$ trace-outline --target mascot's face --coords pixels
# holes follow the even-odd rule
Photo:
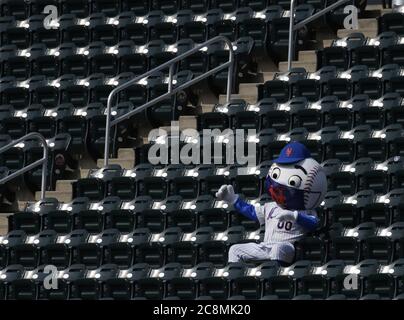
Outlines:
[[[326,192],[327,185],[326,176],[320,164],[312,158],[308,158],[293,164],[280,164],[274,163],[269,170],[265,184],[266,189],[276,203],[282,208],[290,210],[298,210],[313,209],[319,206],[323,200]]]

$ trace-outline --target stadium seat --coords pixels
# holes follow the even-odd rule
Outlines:
[[[60,300],[73,298],[70,295],[70,287],[71,283],[78,279],[82,279],[85,275],[86,269],[84,265],[73,264],[69,267],[61,271],[61,275],[58,278],[58,289],[48,290],[44,288],[43,283],[39,283],[38,288],[38,299],[40,300],[44,299],[55,300]]]
[[[45,16],[42,14],[36,15],[31,17],[29,22],[30,26],[31,36],[33,44],[37,43],[38,44],[43,43],[47,49],[56,48],[61,44],[60,31],[56,28],[48,28],[48,29],[44,27],[44,22]]]
[[[315,269],[313,273],[303,276],[299,281],[297,289],[297,293],[301,295],[305,294],[309,294],[312,298],[317,299],[324,299],[328,297],[331,289],[331,283],[332,279],[343,272],[345,265],[344,261],[338,260],[332,260],[324,265]]]
[[[110,244],[116,242],[119,236],[118,230],[114,229],[107,229],[100,234],[96,236],[89,238],[87,243],[81,243],[74,249],[73,254],[73,262],[79,264],[84,264],[88,269],[92,269],[96,268],[101,265],[103,257],[104,248]]]
[[[152,242],[150,243],[142,243],[135,247],[135,256],[137,257],[137,261],[143,263],[148,263],[151,267],[156,268],[161,267],[165,262],[165,258],[164,249],[163,245],[157,242]]]
[[[29,47],[31,43],[30,34],[28,29],[30,25],[29,24],[29,18],[24,24],[20,24],[16,21],[15,17],[9,16],[5,16],[0,19],[0,29],[1,43],[9,45],[16,45],[20,49],[25,49]]]
[[[27,242],[16,245],[10,248],[10,260],[11,264],[19,264],[23,265],[27,269],[32,270],[36,268],[39,264],[40,258],[40,249],[46,245],[54,243],[56,238],[56,232],[53,230],[45,230],[36,235],[32,243],[27,243]]]
[[[13,16],[18,20],[24,20],[28,18],[29,14],[29,6],[26,6],[23,0],[12,1],[10,0],[6,0],[2,6],[2,14],[5,16]]]
[[[342,274],[336,275],[334,279],[331,280],[331,295],[340,294],[344,295],[348,299],[358,299],[361,295],[362,290],[363,286],[363,278],[365,278],[372,274],[376,273],[379,267],[378,261],[374,260],[364,260],[359,263],[355,265],[350,265]],[[357,275],[357,282],[355,279],[356,288],[345,288],[343,284],[348,274]]]
[[[203,263],[196,265],[188,271],[183,273],[181,277],[177,277],[173,278],[168,281],[167,286],[166,296],[169,297],[177,296],[182,299],[194,299],[196,295],[197,285],[198,281],[199,281],[213,275],[214,269],[213,264],[208,263]]]
[[[30,77],[31,73],[30,59],[28,57],[18,54],[18,50],[16,45],[6,45],[1,47],[2,75],[6,77],[11,76],[9,77],[14,77],[18,80],[24,80]]]
[[[391,12],[393,13],[389,13],[382,15],[379,19],[379,24],[380,32],[392,31],[396,33],[397,35],[401,35],[404,33],[404,29],[402,27],[401,21],[403,20],[403,16],[401,13],[395,12]]]
[[[278,275],[276,275],[264,280],[264,284],[263,295],[276,295],[280,299],[290,299],[295,296],[296,286],[296,281],[298,281],[310,271],[311,267],[311,262],[307,260],[298,261],[289,267],[281,268],[279,271]]]
[[[198,288],[199,290],[199,296],[210,296],[214,299],[228,299],[229,293],[230,281],[245,274],[246,269],[246,265],[242,263],[232,263],[221,269],[217,269],[213,276],[204,278],[200,280]]]
[[[193,0],[195,1],[187,0],[181,0],[181,8],[184,9],[189,9],[193,11],[195,13],[202,13],[206,12],[209,6],[209,0]]]
[[[338,232],[337,230],[336,235],[332,236],[329,251],[329,255],[331,259],[341,259],[350,264],[357,263],[361,256],[361,252],[360,241],[365,239],[375,234],[375,224],[371,222],[360,224],[354,228],[350,231],[346,231],[346,235],[341,235],[341,232],[338,236]],[[333,225],[329,228],[337,227],[338,229],[338,224],[337,225]]]
[[[262,282],[266,279],[276,275],[277,271],[279,270],[279,266],[277,262],[273,261],[261,263],[257,268],[249,268],[245,276],[237,277],[231,282],[230,297],[239,296],[243,297],[246,299],[251,299],[256,300],[261,298]]]
[[[44,267],[38,267],[37,269],[33,270],[32,275],[25,273],[24,278],[18,279],[13,280],[10,285],[7,295],[7,299],[14,300],[36,300],[38,297],[38,287],[45,277],[47,275],[42,271],[44,271]]]
[[[73,1],[62,0],[61,2],[61,6],[62,14],[72,14],[76,15],[76,17],[80,18],[84,18],[88,16],[90,12],[90,5],[91,4],[86,1],[80,0],[71,0]]]
[[[296,250],[295,254],[296,260],[309,260],[313,262],[313,264],[320,265],[324,262],[327,256],[327,249],[325,241],[321,239],[314,237],[309,237],[303,239],[299,241],[295,244],[295,250]]]
[[[101,296],[102,289],[101,287],[103,282],[116,277],[119,271],[116,265],[110,264],[105,265],[101,265],[98,269],[89,271],[86,272],[83,278],[72,281],[71,287],[70,298],[73,299],[88,300],[92,300],[99,299]]]

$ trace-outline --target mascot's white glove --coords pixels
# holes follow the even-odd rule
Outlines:
[[[216,198],[221,201],[224,201],[229,204],[232,205],[237,201],[238,197],[237,193],[236,195],[235,193],[232,185],[222,185],[216,194]]]
[[[298,215],[298,211],[295,211],[283,210],[276,215],[271,217],[278,219],[280,221],[290,221],[295,222],[297,219]]]

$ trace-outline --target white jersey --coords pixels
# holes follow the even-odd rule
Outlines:
[[[261,243],[265,245],[270,245],[278,243],[286,242],[293,243],[303,237],[307,231],[304,227],[300,226],[298,223],[290,221],[280,221],[275,217],[282,211],[289,211],[282,208],[278,206],[276,202],[269,202],[262,206],[255,205],[255,209],[258,220],[261,225],[265,223],[265,230],[264,241]],[[317,217],[317,214],[315,210],[302,210],[298,213],[305,213],[305,214]]]

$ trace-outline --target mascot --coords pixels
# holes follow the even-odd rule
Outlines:
[[[217,199],[234,206],[237,211],[250,219],[257,221],[261,224],[265,224],[265,230],[264,241],[260,243],[250,243],[236,244],[230,247],[229,254],[229,262],[236,262],[250,260],[259,260],[268,259],[278,261],[282,267],[289,265],[294,261],[294,242],[304,237],[305,233],[313,231],[317,228],[319,221],[315,210],[324,199],[327,185],[326,176],[320,164],[312,158],[309,151],[302,143],[292,142],[285,146],[270,168],[265,181],[265,189],[270,195],[273,201],[260,205],[254,206],[243,201],[234,191],[232,185],[222,185],[216,194]]]

